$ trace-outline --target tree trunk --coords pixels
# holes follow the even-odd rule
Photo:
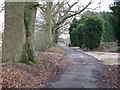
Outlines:
[[[49,33],[48,32],[49,36],[48,34],[49,38],[48,36],[50,45],[52,42],[52,9],[51,11],[52,7],[52,2],[48,2],[47,13],[48,17],[47,15],[48,19],[47,17],[48,21],[47,19],[48,23],[47,22],[48,26],[47,29]]]
[[[35,62],[35,55],[33,45],[33,39],[32,41],[34,34],[34,28],[36,13],[36,9],[35,11],[34,5],[37,4],[32,2],[27,3],[23,2],[6,2],[5,5],[5,27],[3,39],[2,52],[3,63],[4,62],[21,62],[21,61],[25,63]]]
[[[28,63],[30,61],[35,63],[35,54],[33,46],[34,31],[35,20],[36,16],[36,8],[35,10],[34,5],[37,3],[29,2],[25,4],[24,15],[24,20],[25,28],[26,34],[25,32],[26,36],[26,41],[24,45],[23,44],[22,56],[20,61],[25,62],[23,63]]]
[[[53,43],[56,44],[58,43],[59,33],[57,29],[53,34],[52,36],[53,38]]]
[[[38,30],[37,31],[35,34],[35,41],[34,39],[35,49],[36,51],[43,50],[50,47],[50,41],[51,43],[50,38],[50,33],[48,29],[46,31],[46,28],[42,28],[44,29]]]
[[[41,30],[38,30],[36,34],[35,41],[35,50],[37,51],[42,50],[48,48],[53,44],[52,39],[52,9],[51,11],[52,6],[52,2],[46,2],[48,3],[47,6],[45,14],[46,12],[46,23],[47,23],[46,27]]]

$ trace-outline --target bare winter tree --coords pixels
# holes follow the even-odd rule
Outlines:
[[[80,14],[90,6],[93,2],[93,0],[90,0],[86,5],[82,5],[81,1],[80,3],[81,0],[77,0],[77,1],[71,4],[70,5],[70,0],[65,0],[65,1],[54,3],[56,2],[42,2],[39,4],[35,6],[38,7],[39,13],[40,11],[40,16],[43,16],[44,18],[45,23],[43,24],[45,31],[43,31],[45,36],[39,39],[40,41],[36,41],[40,43],[41,42],[43,42],[40,44],[42,44],[39,48],[39,50],[41,46],[43,49],[43,45],[46,48],[50,46],[52,44],[57,43],[58,39],[58,35],[61,28],[66,27],[66,24],[67,26],[70,22],[68,21],[72,20],[70,19]],[[37,46],[39,46],[38,43]]]
[[[0,7],[0,13],[4,10],[5,6],[4,5],[6,4],[2,4]]]

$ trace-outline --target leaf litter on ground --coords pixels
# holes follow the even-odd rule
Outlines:
[[[58,47],[54,47],[54,48],[47,49],[47,50],[43,52],[55,52],[59,54],[57,54],[53,54],[37,52],[36,55],[37,61],[44,65],[45,68],[41,68],[39,64],[25,65],[27,64],[19,63],[7,63],[3,65],[2,70],[2,74],[3,72],[2,76],[3,80],[2,85],[3,88],[44,88],[47,83],[47,82],[51,77],[52,75],[57,73],[63,70],[67,66],[67,62],[66,58],[63,54],[63,50],[62,49]],[[60,54],[58,53],[62,53]]]

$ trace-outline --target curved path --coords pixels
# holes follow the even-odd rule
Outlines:
[[[97,73],[102,71],[102,66],[104,65],[95,58],[89,55],[85,54],[81,51],[78,51],[73,49],[69,47],[65,47],[63,46],[61,47],[65,50],[65,54],[68,58],[68,59],[72,64],[69,66],[67,68],[60,76],[57,76],[57,80],[49,82],[47,86],[50,88],[102,88],[100,87],[105,88],[105,83],[104,85],[100,85],[100,83],[98,86],[98,82],[96,78]]]

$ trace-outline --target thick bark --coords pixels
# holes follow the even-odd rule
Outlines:
[[[6,2],[5,5],[5,28],[4,32],[3,39],[2,54],[3,62],[12,62],[19,61],[18,57],[19,58],[20,58],[22,51],[23,44],[25,43],[25,34],[24,19],[23,20],[24,16],[24,5],[26,4],[22,3],[11,3]]]
[[[35,3],[12,2],[6,2],[5,5],[5,27],[3,39],[2,52],[3,63],[4,62],[19,62],[21,61],[25,63],[29,63],[31,60],[31,62],[35,62],[35,60],[34,56],[35,56],[34,52],[32,38],[33,40],[34,30],[34,26],[36,14],[36,11],[34,7]]]
[[[29,2],[27,3],[25,3],[24,16],[25,31],[27,32],[25,32],[26,36],[26,41],[24,45],[23,44],[22,56],[20,61],[25,62],[23,63],[27,63],[30,62],[28,61],[35,62],[35,54],[33,46],[34,31],[35,20],[36,16],[36,11],[34,7],[34,5],[37,3]]]
[[[37,33],[39,34],[36,34],[35,41],[35,50],[37,51],[45,49],[50,47],[50,45],[51,47],[53,43],[52,36],[52,12],[51,8],[52,6],[52,2],[46,2],[48,3],[47,6],[45,13],[46,13],[46,24],[47,24],[45,28],[39,31],[38,29]]]
[[[52,7],[52,2],[48,2],[47,13],[47,15],[48,19],[47,17],[48,24],[47,22],[48,26],[47,29],[49,33],[48,32],[49,36],[48,34],[49,38],[48,36],[50,45],[52,42],[52,9],[51,11]]]
[[[35,49],[36,51],[43,50],[50,47],[50,41],[51,43],[50,38],[50,33],[48,29],[47,30],[45,29],[40,29],[42,30],[38,30],[35,34],[35,39],[34,43],[35,45]]]
[[[53,39],[53,43],[56,44],[58,43],[59,35],[59,33],[57,29],[52,35]]]

